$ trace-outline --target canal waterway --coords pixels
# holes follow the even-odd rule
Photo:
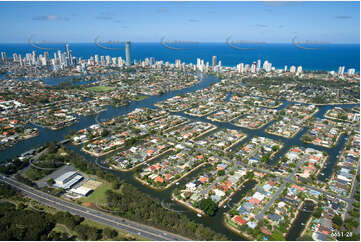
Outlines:
[[[175,91],[171,91],[159,96],[151,96],[144,100],[140,101],[133,101],[128,105],[117,108],[108,106],[106,111],[96,115],[84,117],[79,117],[79,122],[69,127],[54,131],[38,127],[40,135],[34,138],[20,142],[11,147],[0,152],[0,161],[13,158],[32,148],[35,148],[53,140],[60,141],[71,131],[86,128],[91,125],[97,123],[96,119],[102,121],[131,112],[135,109],[144,107],[155,108],[154,103],[168,99],[174,96],[202,89],[220,81],[216,76],[199,74],[200,78],[200,82],[193,86],[185,89]],[[137,182],[133,176],[135,171],[127,172],[123,172],[108,170],[127,182],[133,185],[143,192],[170,206],[174,210],[180,211],[191,219],[195,221],[211,228],[215,231],[223,234],[232,240],[243,240],[243,238],[227,229],[223,224],[223,213],[227,211],[242,198],[242,194],[244,194],[255,185],[249,184],[237,192],[227,204],[225,208],[220,208],[217,212],[216,216],[199,218],[196,214],[171,200],[171,194],[178,185],[174,185],[166,190],[161,192],[150,189]],[[237,127],[231,123],[222,123],[209,120],[204,117],[195,117],[187,115],[182,112],[177,112],[176,114],[186,117],[192,120],[198,120],[214,124],[220,128],[227,128],[241,130],[249,136],[232,149],[235,150],[254,136],[264,136],[273,139],[280,140],[284,145],[277,155],[268,163],[272,166],[276,166],[279,159],[284,154],[293,146],[305,146],[325,151],[329,154],[329,158],[321,173],[319,180],[325,180],[330,177],[337,160],[337,156],[344,146],[347,136],[343,135],[334,148],[327,148],[303,143],[300,139],[307,130],[307,128],[303,128],[294,138],[288,139],[265,133],[265,130],[272,122],[260,129],[256,130],[251,130],[244,128]],[[326,105],[324,106],[318,106],[319,112],[314,116],[322,118],[326,111],[336,106],[341,107],[352,107],[356,105]],[[68,144],[69,148],[85,156],[89,161],[94,162],[97,160],[93,157],[80,151],[81,146],[75,146]],[[202,168],[182,180],[178,186],[180,186],[198,175]],[[293,102],[286,101],[277,109],[282,109]],[[101,163],[103,158],[99,158],[97,163]],[[230,95],[228,95],[226,100],[230,100]]]
[[[287,235],[286,236],[286,240],[290,241],[294,241],[300,236],[308,222],[311,216],[315,206],[314,202],[310,201],[311,200],[306,200],[303,204],[299,212],[290,229]]]

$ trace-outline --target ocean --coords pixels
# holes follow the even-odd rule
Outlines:
[[[226,43],[179,43],[173,44],[165,43],[172,48],[168,48],[160,43],[131,43],[131,54],[132,60],[143,60],[147,57],[153,57],[157,60],[169,61],[173,64],[177,58],[183,62],[196,64],[197,58],[203,59],[206,62],[212,63],[212,56],[217,56],[217,64],[220,60],[223,66],[235,66],[240,63],[251,64],[259,59],[263,62],[267,60],[272,63],[272,66],[283,69],[286,64],[289,68],[291,65],[302,66],[304,70],[318,70],[337,71],[339,66],[345,66],[345,70],[351,68],[355,68],[356,72],[360,71],[360,44],[321,44],[311,47],[315,49],[306,49],[300,48],[292,44],[248,44],[246,50],[235,48]],[[125,60],[125,47],[123,44],[113,45],[102,44],[102,46],[118,48],[115,50],[110,50],[99,47],[94,43],[69,43],[73,56],[87,58],[96,54],[107,56],[116,57],[120,56]],[[59,50],[65,51],[65,44],[36,44],[39,46],[53,49],[49,50],[43,50],[35,48],[30,43],[18,44],[6,44],[2,43],[0,46],[0,51],[5,51],[10,58],[14,52],[20,54],[24,57],[25,53],[29,53],[35,50],[37,54],[41,54],[45,51],[49,52],[51,58],[53,57],[53,53]],[[234,44],[232,46],[240,47]],[[176,48],[185,48],[183,49],[174,49]]]

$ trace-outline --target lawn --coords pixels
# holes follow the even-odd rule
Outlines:
[[[149,96],[139,95],[131,99],[137,101],[141,101],[147,99],[148,97]]]
[[[87,88],[89,91],[98,92],[107,92],[111,91],[115,89],[115,87],[103,86],[95,86]]]
[[[108,190],[111,190],[115,192],[121,192],[122,187],[121,186],[118,190],[114,190],[112,187],[111,183],[108,183],[104,181],[100,181],[104,184],[102,184],[94,190],[91,194],[86,197],[80,198],[78,201],[82,203],[84,202],[95,203],[97,202],[95,201],[104,202],[106,201],[106,196],[105,192]]]
[[[106,198],[105,192],[108,190],[112,190],[111,184],[109,183],[103,183],[103,184],[96,188],[91,194],[86,197],[81,198],[77,201],[84,202],[89,202],[94,203],[97,201],[101,202],[104,201],[105,203],[105,196]]]

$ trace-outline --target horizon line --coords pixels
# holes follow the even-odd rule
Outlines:
[[[302,44],[323,45],[328,45],[345,44],[360,45],[360,41],[359,43],[355,42],[347,43],[349,42],[329,42],[325,43],[319,42],[321,43],[302,43]],[[225,41],[214,41],[210,42],[196,41],[198,42],[186,43],[171,43],[174,44],[187,44],[191,45],[202,44],[227,44],[227,42]],[[254,43],[250,43],[244,42],[246,43],[238,43],[241,44],[253,44],[257,45],[278,44],[288,44],[293,45],[293,43],[291,42],[270,42]],[[68,44],[95,44],[92,40],[91,42],[79,41],[73,42],[67,41]],[[132,43],[149,43],[153,44],[157,43],[161,44],[161,42],[159,41],[129,41]],[[27,42],[0,42],[0,44],[30,44]],[[38,44],[46,44],[51,45],[55,44],[57,45],[66,44],[66,42],[62,43],[52,43],[49,41],[50,43],[35,43]],[[106,44],[111,44],[109,43],[103,43]],[[119,44],[123,44],[125,43],[121,43]]]

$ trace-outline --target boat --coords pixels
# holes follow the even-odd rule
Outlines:
[[[198,213],[197,216],[201,218],[202,216],[202,215]]]

